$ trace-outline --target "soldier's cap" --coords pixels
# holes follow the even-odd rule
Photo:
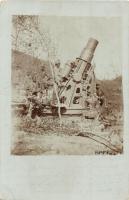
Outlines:
[[[60,60],[59,59],[55,61],[55,65],[56,65],[60,64]]]
[[[97,82],[96,87],[100,87],[100,84],[98,83]]]
[[[72,60],[71,65],[75,65],[75,61],[73,61]]]
[[[45,71],[45,65],[41,65],[43,66],[40,66],[40,69],[43,71]]]
[[[36,96],[37,94],[36,90],[35,92],[32,93],[32,95]]]
[[[42,90],[38,90],[37,93],[43,93]]]

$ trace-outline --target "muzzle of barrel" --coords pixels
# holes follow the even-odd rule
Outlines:
[[[96,39],[90,38],[88,41],[87,45],[86,46],[83,50],[80,56],[80,58],[84,60],[89,63],[91,63],[92,59],[94,55],[95,50],[98,44],[98,41]]]

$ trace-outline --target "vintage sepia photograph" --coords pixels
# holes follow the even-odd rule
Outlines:
[[[11,154],[16,155],[110,155],[117,155],[123,153],[123,102],[122,79],[122,26],[121,17],[97,17],[61,16],[24,15],[23,15],[12,15],[12,25],[11,38],[12,42],[11,47],[11,113],[12,126],[11,145]]]

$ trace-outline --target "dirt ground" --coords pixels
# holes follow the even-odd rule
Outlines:
[[[13,130],[11,153],[17,155],[76,155],[110,155],[114,155],[122,153],[123,145],[123,139],[122,126],[120,121],[106,128],[103,123],[97,120],[86,119],[82,121],[81,117],[62,117],[62,123],[60,124],[58,117],[54,118],[49,116],[42,118],[37,126],[37,121],[30,120],[25,117],[20,118],[13,117],[14,131]]]

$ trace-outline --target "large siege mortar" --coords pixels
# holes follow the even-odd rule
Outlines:
[[[85,116],[92,118],[96,116],[93,110],[88,108],[90,107],[88,105],[90,101],[92,105],[93,103],[93,97],[96,92],[96,82],[95,78],[94,69],[91,63],[94,55],[95,50],[97,46],[98,42],[96,39],[90,38],[86,46],[83,50],[80,55],[80,57],[76,58],[76,60],[72,66],[71,65],[65,66],[65,67],[63,71],[61,85],[58,95],[59,95],[60,105],[58,104],[56,99],[52,98],[51,102],[44,104],[45,108],[43,111],[44,114],[58,114],[58,107],[61,106],[60,110],[62,115],[75,115],[73,114],[81,115],[85,113]],[[14,109],[17,110],[17,107],[21,112],[21,109],[26,111],[28,109],[27,108],[26,104],[22,103],[18,104],[19,103],[15,103],[11,106],[16,108]]]
[[[86,46],[81,53],[80,57],[76,58],[75,65],[76,66],[72,72],[69,66],[69,73],[66,69],[67,73],[67,75],[70,74],[69,75],[63,84],[64,85],[61,89],[59,93],[60,103],[61,101],[62,106],[64,109],[62,113],[63,114],[82,114],[82,111],[87,109],[85,102],[86,102],[86,98],[90,98],[88,96],[90,93],[90,97],[94,91],[95,93],[95,85],[96,87],[95,81],[95,77],[93,67],[91,64],[91,62],[93,58],[95,50],[97,46],[98,42],[96,39],[90,38]]]

